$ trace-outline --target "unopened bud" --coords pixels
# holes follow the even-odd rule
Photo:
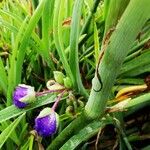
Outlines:
[[[58,81],[58,83],[63,85],[64,83],[63,77],[64,78],[65,77],[63,73],[59,71],[55,71],[53,72],[54,74],[54,78],[57,83]]]
[[[53,109],[46,107],[48,108],[44,108],[40,113],[35,120],[35,129],[37,132],[37,133],[43,137],[45,137],[53,135],[57,131],[59,122],[59,117],[57,113],[52,110]]]
[[[27,105],[35,100],[35,94],[36,94],[34,90],[34,87],[29,86],[24,84],[19,84],[16,88],[13,94],[13,102],[15,106],[19,108],[23,108],[27,106]]]
[[[64,86],[69,89],[72,88],[72,82],[70,78],[68,77],[67,77],[63,79],[64,81]]]

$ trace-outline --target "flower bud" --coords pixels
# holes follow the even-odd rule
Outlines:
[[[67,99],[66,100],[66,104],[71,106],[72,104],[73,106],[73,101],[75,101],[76,100],[74,95],[73,95],[72,91],[70,91]]]
[[[65,87],[70,89],[71,87],[72,89],[72,82],[70,78],[68,77],[67,77],[63,79],[64,81],[64,85]]]
[[[66,100],[66,104],[69,106],[73,105],[73,101],[71,99],[67,98]]]
[[[59,71],[54,71],[53,74],[54,72],[54,77],[55,81],[59,83],[59,84],[63,84],[64,83],[63,78],[65,77],[63,73]]]
[[[83,108],[84,106],[84,105],[83,101],[79,100],[77,101],[79,105],[79,107]]]
[[[49,90],[63,90],[64,89],[64,85],[63,87],[62,85],[58,83],[53,80],[49,80],[46,85]]]
[[[24,84],[19,84],[16,88],[13,94],[13,102],[15,106],[19,108],[23,108],[27,106],[28,103],[30,103],[35,100],[35,94],[36,94],[34,90],[34,87],[29,86]]]
[[[35,120],[35,127],[34,127],[37,132],[40,136],[45,137],[53,135],[55,133],[56,133],[58,126],[59,121],[59,117],[57,113],[52,110],[53,109],[46,107],[48,108],[44,108],[40,113]]]
[[[71,115],[69,114],[73,114],[74,110],[73,106],[69,106],[67,107],[65,112],[67,113],[65,114]]]

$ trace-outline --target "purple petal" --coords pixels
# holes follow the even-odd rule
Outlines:
[[[51,113],[51,114],[44,117],[40,118],[37,117],[35,120],[35,129],[38,133],[40,135],[43,137],[46,137],[51,135],[55,133],[57,129],[56,124],[56,118],[55,113]]]
[[[23,108],[27,106],[27,104],[23,102],[20,101],[20,99],[27,95],[27,88],[18,86],[14,92],[13,97],[13,102],[15,105],[16,106],[19,108]]]
[[[13,102],[15,106],[19,108],[23,108],[27,106],[27,103],[21,102],[17,100],[14,100]]]

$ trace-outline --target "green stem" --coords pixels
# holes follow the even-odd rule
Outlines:
[[[97,9],[98,6],[100,2],[100,0],[95,0],[95,1],[90,13],[89,14],[85,23],[82,29],[80,34],[83,35],[81,34],[85,34],[88,29],[89,26],[92,18]]]
[[[99,66],[99,76],[100,74],[102,80],[103,86],[102,90],[98,92],[94,91],[94,89],[99,89],[100,85],[101,86],[98,80],[96,74],[92,82],[92,88],[89,99],[85,107],[85,109],[88,115],[94,118],[102,115],[104,112],[106,105],[108,98],[109,100],[109,95],[115,82],[117,76],[119,72],[123,62],[128,53],[129,49],[131,48],[132,44],[136,38],[136,37],[147,20],[149,16],[148,10],[150,9],[150,1],[148,0],[141,1],[139,0],[131,0],[129,4],[118,24],[110,39],[110,41],[106,48],[105,53]],[[144,8],[144,11],[141,11],[141,8]],[[131,27],[131,23],[132,21],[132,25]]]
[[[79,32],[80,24],[81,13],[83,2],[83,0],[76,0],[74,6],[73,13],[72,17],[73,16],[71,27],[70,42],[70,60],[69,58],[70,65],[73,69],[72,68],[72,73],[74,77],[75,81],[75,86],[76,90],[87,98],[88,98],[88,94],[84,87],[82,83],[79,67],[78,49]]]

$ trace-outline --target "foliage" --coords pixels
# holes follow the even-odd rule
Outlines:
[[[90,144],[94,138],[96,149],[101,148],[105,145],[107,149],[131,149],[135,148],[146,149],[149,147],[146,142],[140,147],[137,143],[141,141],[147,141],[149,136],[149,130],[144,130],[149,124],[148,120],[143,114],[137,115],[137,112],[147,109],[150,103],[150,78],[149,74],[150,70],[150,17],[149,13],[150,7],[150,0],[111,0],[113,1],[105,0],[40,0],[21,0],[8,1],[4,0],[0,3],[0,103],[0,140],[0,147],[3,149],[35,149],[39,148],[56,149],[87,149],[95,144]],[[34,119],[42,109],[47,106],[51,107],[53,102],[57,99],[58,92],[47,94],[37,97],[36,101],[30,104],[25,109],[18,109],[13,105],[12,96],[14,90],[17,85],[21,83],[33,86],[37,92],[46,90],[46,84],[54,79],[53,71],[59,71],[63,73],[65,78],[62,82],[68,79],[69,88],[65,88],[65,93],[56,110],[60,117],[60,124],[59,129],[55,135],[49,138],[42,138],[34,131]],[[112,137],[116,140],[111,142],[110,147],[104,139],[110,138],[110,134],[105,133],[105,129],[111,126],[116,129],[116,134]],[[140,131],[136,126],[132,125],[128,127],[128,122],[133,121],[143,118]],[[115,130],[111,131],[112,135]]]

